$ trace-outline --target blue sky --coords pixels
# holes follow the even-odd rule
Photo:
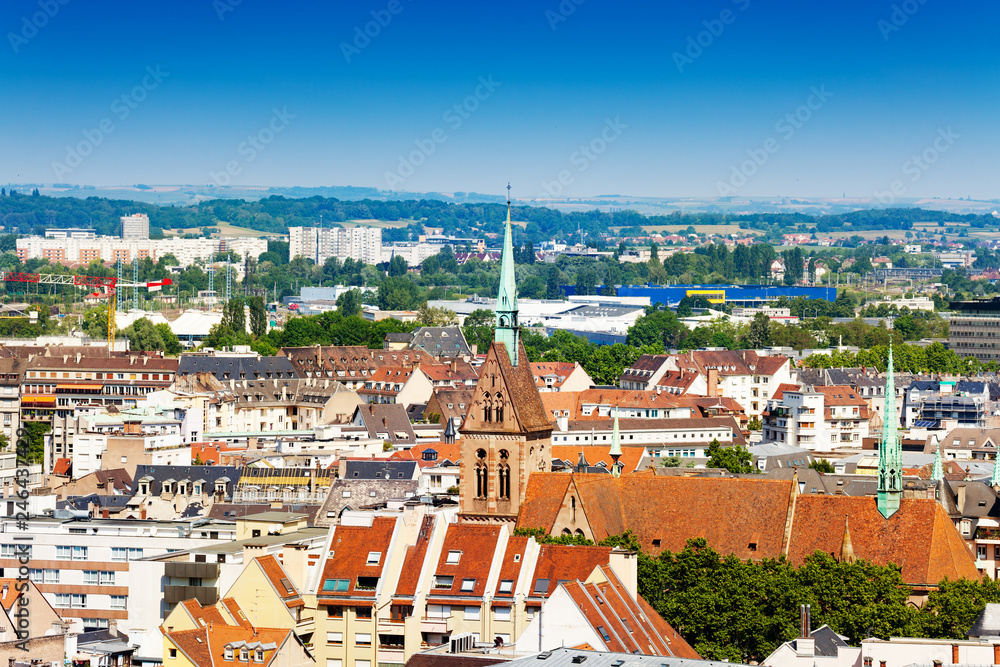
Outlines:
[[[870,196],[896,185],[901,197],[1000,197],[996,187],[1000,61],[995,45],[1000,3],[977,1],[957,5],[939,0],[771,2],[754,0],[645,3],[602,0],[548,0],[496,3],[407,0],[266,2],[262,0],[6,0],[0,7],[0,125],[0,182],[66,182],[84,184],[162,184],[360,185],[391,189],[501,193],[510,179],[518,196],[624,194],[640,196]]]

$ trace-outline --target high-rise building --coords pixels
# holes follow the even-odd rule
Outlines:
[[[981,361],[991,361],[1000,360],[1000,296],[990,299],[952,302],[949,307],[954,313],[949,321],[949,346],[957,354],[963,356],[972,356]]]
[[[122,239],[149,239],[149,217],[145,214],[133,214],[132,216],[121,216],[122,234]]]
[[[318,265],[323,264],[329,257],[335,257],[342,261],[348,258],[367,264],[373,265],[382,262],[382,241],[380,228],[358,226],[351,228],[293,227],[289,228],[289,257],[303,256]]]

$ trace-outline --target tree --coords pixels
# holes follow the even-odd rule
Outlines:
[[[676,456],[669,456],[661,459],[661,466],[666,467],[679,467],[681,463],[681,459]]]
[[[418,312],[418,322],[424,326],[437,327],[448,326],[457,323],[457,317],[455,312],[443,307],[436,308],[428,306],[426,300],[421,306]]]
[[[158,331],[151,321],[147,318],[143,317],[138,319],[131,325],[123,330],[123,334],[129,339],[130,349],[140,351],[164,350],[164,343]]]
[[[763,313],[756,313],[751,321],[745,341],[747,348],[752,349],[760,349],[771,344],[771,336],[770,329],[771,321],[767,314]]]
[[[400,277],[406,275],[408,268],[406,261],[401,255],[393,255],[393,256],[389,263],[388,274],[391,277]]]
[[[810,463],[809,468],[813,469],[822,474],[831,474],[835,473],[835,469],[832,463],[824,458],[814,460]]]
[[[559,276],[560,272],[558,268],[554,265],[550,267],[547,278],[546,289],[546,298],[551,299],[561,299],[563,294],[559,284]]]
[[[107,338],[108,328],[108,310],[107,306],[97,306],[86,311],[83,318],[82,327],[85,334],[92,338],[101,340]]]
[[[710,444],[708,450],[709,459],[706,465],[709,468],[723,468],[737,474],[741,473],[745,474],[755,472],[750,452],[741,445],[730,447],[723,447],[715,438]]]
[[[182,345],[176,335],[167,323],[159,323],[154,326],[161,340],[163,345],[162,349],[165,354],[173,356],[179,354],[182,350]]]
[[[337,300],[337,306],[340,313],[344,317],[360,316],[362,312],[361,290],[353,289],[341,294]]]
[[[674,313],[667,311],[654,311],[647,308],[647,313],[637,319],[635,323],[627,332],[626,345],[637,347],[647,345],[661,348],[667,350],[678,347],[682,339],[682,335],[686,329]]]
[[[485,353],[488,349],[494,338],[495,316],[492,310],[478,309],[466,316],[462,330],[468,344],[476,349],[478,353]]]
[[[51,422],[35,421],[28,421],[22,421],[21,427],[27,431],[23,437],[27,445],[27,450],[25,456],[28,463],[40,463],[44,455],[44,437],[47,432],[51,430]],[[17,453],[21,456],[22,450]]]
[[[381,310],[407,310],[413,307],[413,303],[418,291],[416,285],[406,277],[399,276],[384,279],[378,289],[377,304]]]

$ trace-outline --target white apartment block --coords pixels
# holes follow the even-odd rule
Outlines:
[[[443,246],[438,244],[411,242],[399,242],[384,246],[381,251],[381,262],[390,262],[393,256],[400,256],[404,258],[408,266],[413,267],[420,266],[424,260],[432,256],[439,254]]]
[[[267,239],[243,238],[206,238],[192,239],[170,238],[159,240],[97,236],[78,238],[32,236],[16,240],[16,254],[22,263],[30,259],[47,259],[53,262],[75,262],[88,263],[94,260],[105,262],[116,262],[120,259],[128,264],[134,259],[150,258],[155,261],[168,254],[174,255],[182,266],[188,266],[200,262],[208,262],[218,252],[233,251],[241,257],[248,253],[255,258],[267,251]]]
[[[163,555],[181,548],[192,549],[235,539],[235,527],[232,523],[216,524],[198,520],[194,522],[163,522],[96,519],[84,522],[55,518],[34,518],[27,521],[27,529],[19,529],[15,519],[0,519],[0,570],[3,576],[17,578],[21,560],[28,560],[29,575],[49,602],[64,619],[73,623],[73,631],[107,628],[110,619],[116,620],[120,630],[128,632],[129,610],[135,605],[157,605],[158,601],[145,596],[132,596],[129,591],[137,584],[131,572],[133,562]]]
[[[380,228],[358,226],[350,228],[289,227],[289,257],[293,258],[300,255],[321,266],[328,258],[334,257],[342,261],[348,258],[370,265],[382,262],[382,236]]]
[[[149,239],[149,217],[145,214],[134,214],[130,216],[124,216],[120,217],[122,234],[121,235],[122,239]]]
[[[844,447],[861,447],[863,438],[868,436],[871,412],[866,400],[862,398],[850,387],[830,386],[811,389],[784,390],[778,400],[769,401],[768,409],[763,413],[763,443],[782,443],[810,450],[827,452]]]

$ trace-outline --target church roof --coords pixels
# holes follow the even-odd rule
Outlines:
[[[518,357],[522,361],[516,367],[512,363],[503,342],[492,343],[488,354],[496,358],[500,374],[509,392],[510,404],[518,430],[529,432],[546,431],[551,432],[552,426],[548,419],[533,377],[527,354],[522,343],[518,341],[519,350]],[[478,425],[483,424],[471,403],[466,418],[466,424],[463,430],[470,431],[470,424]],[[487,378],[484,373],[480,378],[480,384],[487,382]],[[491,424],[485,430],[498,427]],[[479,396],[479,387],[474,395]]]
[[[553,530],[565,496],[573,489],[596,541],[631,530],[645,552],[681,551],[689,538],[703,538],[720,553],[755,560],[785,555],[796,564],[817,550],[836,555],[841,554],[845,517],[849,518],[852,549],[856,557],[880,564],[894,563],[901,568],[904,581],[913,585],[936,585],[942,578],[979,578],[973,559],[943,508],[931,499],[903,499],[901,509],[886,521],[879,513],[874,498],[830,495],[796,495],[795,480],[740,478],[661,476],[643,472],[616,478],[609,475],[534,473],[530,477],[516,526]]]

